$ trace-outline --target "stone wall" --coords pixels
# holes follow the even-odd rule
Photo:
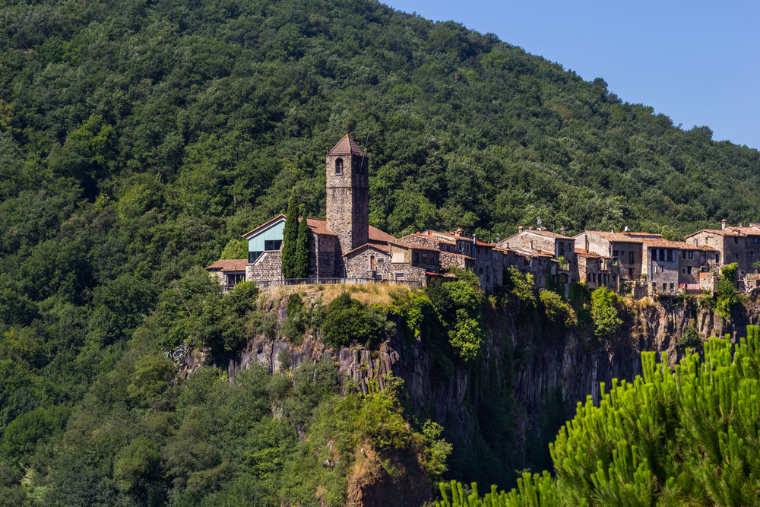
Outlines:
[[[311,277],[328,278],[332,278],[337,277],[336,270],[337,240],[336,236],[315,234],[309,230],[309,273]]]
[[[282,279],[282,274],[281,251],[266,251],[259,256],[254,263],[246,265],[246,280],[259,282],[266,281],[274,281]]]
[[[441,269],[457,268],[464,269],[470,269],[474,268],[474,261],[462,254],[458,254],[442,251],[439,253],[439,260]]]

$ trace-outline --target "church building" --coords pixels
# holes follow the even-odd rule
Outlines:
[[[366,279],[395,281],[420,286],[426,285],[431,278],[440,277],[439,253],[435,248],[401,243],[394,237],[369,225],[369,158],[350,136],[346,134],[326,155],[326,219],[298,218],[307,220],[309,243],[309,283],[339,279]],[[248,258],[233,262],[245,265],[245,279],[264,285],[278,285],[283,283],[281,253],[286,215],[281,214],[243,235],[248,243]],[[213,272],[224,273],[222,265],[231,261],[219,261],[206,268]],[[224,285],[229,288],[229,278],[225,278]]]

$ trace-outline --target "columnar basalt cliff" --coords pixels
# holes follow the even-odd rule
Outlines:
[[[572,416],[576,405],[590,395],[597,402],[601,383],[609,384],[613,378],[631,381],[641,373],[640,355],[642,351],[667,352],[669,364],[674,364],[686,352],[676,344],[688,326],[694,326],[702,338],[727,334],[737,341],[746,331],[746,325],[758,323],[760,304],[752,300],[746,302],[728,324],[710,310],[669,303],[647,301],[629,304],[620,313],[624,321],[615,335],[602,340],[573,331],[555,329],[522,314],[519,301],[515,300],[502,308],[486,302],[483,310],[486,339],[476,365],[454,367],[453,371],[443,376],[435,370],[433,359],[422,341],[409,338],[398,332],[374,351],[359,345],[332,350],[313,335],[306,336],[301,345],[293,346],[283,337],[270,340],[262,336],[249,340],[246,349],[220,366],[226,367],[230,378],[254,362],[265,363],[273,373],[281,369],[282,351],[287,351],[290,365],[295,366],[305,361],[317,361],[327,355],[346,379],[350,379],[365,393],[371,378],[377,378],[382,388],[382,375],[391,372],[404,380],[412,411],[423,417],[435,419],[465,443],[469,443],[473,429],[472,419],[485,392],[485,379],[502,386],[510,386],[519,409],[515,413],[522,450],[529,435],[538,436],[539,407],[549,394],[559,392],[567,414]],[[200,366],[202,351],[189,351],[185,359],[186,373]],[[270,301],[269,311],[275,312],[280,323],[286,319],[283,305]]]

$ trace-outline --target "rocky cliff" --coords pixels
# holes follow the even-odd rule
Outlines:
[[[620,313],[623,323],[615,335],[601,340],[586,332],[553,327],[539,320],[527,318],[520,311],[518,300],[502,307],[486,302],[483,311],[486,340],[477,365],[456,365],[443,375],[436,371],[433,358],[422,341],[409,339],[399,332],[373,351],[359,345],[332,350],[312,335],[307,335],[299,346],[290,345],[283,337],[268,339],[262,336],[249,340],[246,349],[236,356],[228,359],[226,366],[230,378],[253,362],[263,362],[273,371],[279,371],[286,354],[291,366],[329,356],[339,371],[365,391],[370,379],[391,372],[404,379],[412,412],[425,418],[435,419],[466,445],[470,444],[481,399],[493,385],[510,388],[516,404],[512,411],[515,422],[518,452],[525,454],[527,440],[532,437],[545,447],[539,429],[540,407],[549,399],[562,404],[563,413],[572,417],[576,405],[590,395],[597,401],[601,382],[609,384],[612,378],[631,380],[641,373],[640,355],[642,351],[667,352],[669,363],[674,364],[685,352],[676,343],[688,326],[695,326],[703,340],[713,336],[728,334],[737,339],[746,333],[746,324],[757,324],[760,304],[752,300],[745,303],[726,325],[714,312],[683,302],[644,300],[622,304]],[[198,367],[203,351],[189,351],[185,359],[187,373]],[[270,308],[281,324],[286,318],[283,308],[275,303]]]

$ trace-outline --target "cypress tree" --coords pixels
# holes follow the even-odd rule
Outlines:
[[[298,225],[297,238],[297,245],[294,265],[295,267],[294,278],[307,278],[309,274],[309,247],[307,231],[308,227],[307,221],[304,213],[303,212],[303,206],[301,206],[302,214],[303,215]]]
[[[284,278],[294,278],[297,247],[298,225],[298,207],[296,199],[296,192],[294,188],[288,205],[286,221],[284,226],[282,252],[282,274]]]

